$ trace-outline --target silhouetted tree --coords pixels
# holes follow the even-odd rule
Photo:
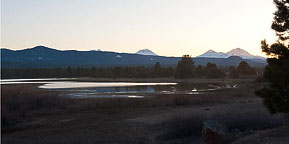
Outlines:
[[[122,72],[122,67],[118,67],[120,66],[116,67],[112,70],[113,72],[113,76],[111,76],[115,79],[116,78],[123,77],[121,76]]]
[[[234,70],[236,70],[236,67],[234,66],[230,66],[229,65],[228,70],[230,73]]]
[[[169,77],[173,76],[174,72],[174,69],[170,66],[168,67],[165,69],[164,68],[164,72],[163,72],[165,77]]]
[[[92,77],[96,77],[97,75],[97,70],[95,66],[93,66],[90,71],[91,78]]]
[[[240,75],[236,69],[234,68],[233,68],[230,73],[229,76],[231,78],[236,79],[234,78],[239,78],[239,74]]]
[[[195,76],[197,77],[201,77],[205,75],[205,71],[203,67],[200,65],[198,65],[195,70]]]
[[[162,74],[162,70],[161,66],[159,62],[155,62],[157,63],[154,65],[154,76],[156,77],[160,77]]]
[[[240,65],[237,67],[237,72],[242,75],[255,75],[256,73],[253,67],[252,69],[246,61],[242,61],[238,64]]]
[[[289,44],[288,46],[289,40],[289,0],[273,0],[278,10],[274,14],[274,20],[271,26],[272,29],[275,30],[278,39],[275,43],[271,45],[267,44],[266,40],[261,41],[261,45],[262,51],[266,53],[270,58],[266,59],[268,64],[265,68],[264,74],[264,78],[268,80],[271,84],[270,87],[266,87],[256,92],[257,95],[263,98],[263,102],[267,107],[270,111],[272,113],[282,112],[289,113]]]
[[[183,55],[180,61],[178,62],[175,73],[175,77],[178,78],[182,79],[185,78],[192,78],[193,76],[193,72],[195,65],[194,67],[194,63],[191,56],[187,55]]]
[[[72,70],[73,72],[72,67],[68,66],[70,67],[68,67],[65,69],[65,73],[68,77],[72,77],[73,75]]]
[[[216,64],[215,64],[208,62],[205,69],[206,71],[206,77],[209,78],[220,78],[225,76],[225,72],[224,74],[220,69],[217,68]]]

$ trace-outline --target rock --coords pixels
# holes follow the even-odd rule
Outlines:
[[[202,137],[202,143],[205,144],[223,144],[227,143],[227,138],[226,138],[229,133],[227,126],[225,124],[218,121],[212,120],[207,120],[203,122]]]

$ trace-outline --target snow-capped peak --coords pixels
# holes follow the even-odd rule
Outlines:
[[[202,57],[217,58],[224,58],[228,57],[227,54],[221,52],[219,53],[212,50],[209,50],[203,54],[197,57]]]
[[[207,53],[218,53],[213,50],[208,50]]]
[[[240,48],[235,48],[237,49],[232,49],[232,50],[226,53],[220,52],[216,52],[212,50],[209,50],[203,54],[197,57],[201,57],[216,58],[227,58],[231,56],[238,56],[244,59],[265,59],[265,58],[258,56],[251,55],[251,54],[244,50]]]
[[[234,49],[230,50],[232,51],[227,52],[227,54],[235,56],[248,56],[252,57],[254,55],[252,55],[246,51],[242,49],[238,48]]]
[[[159,56],[150,50],[148,49],[143,49],[141,50],[140,50],[134,54],[146,55]]]

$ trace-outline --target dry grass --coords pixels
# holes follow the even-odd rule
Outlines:
[[[149,107],[153,107],[180,106],[199,105],[216,104],[220,104],[229,103],[231,100],[228,95],[205,94],[199,95],[195,95],[175,94],[171,94],[167,95],[162,95],[150,96],[146,98],[142,99],[138,98],[108,98],[86,99],[78,99],[77,105],[74,105],[75,109],[93,109],[101,107],[104,108],[116,108],[114,107],[123,108],[128,108]]]
[[[230,107],[230,109],[226,109],[222,108],[211,113],[208,111],[207,115],[203,115],[200,113],[194,113],[178,114],[173,118],[165,121],[155,125],[163,131],[158,137],[161,142],[171,141],[178,140],[182,140],[199,137],[201,136],[202,122],[206,120],[215,120],[223,122],[228,128],[231,133],[235,130],[238,130],[245,135],[253,134],[255,132],[253,131],[270,129],[282,126],[288,124],[287,117],[281,114],[279,115],[272,115],[266,111],[263,111],[258,108],[255,110],[250,107],[247,108],[243,106],[244,107],[235,106],[237,107]]]
[[[157,96],[155,97],[150,99],[150,102],[147,103],[153,106],[176,106],[195,105],[202,105],[209,104],[224,103],[228,103],[230,99],[226,95],[222,96],[218,95],[206,95],[208,94],[200,95],[181,95],[171,94],[173,95]]]
[[[254,94],[254,89],[248,89],[244,90],[243,88],[238,88],[236,89],[224,89],[220,91],[215,91],[207,92],[200,94],[196,94],[191,95],[181,94],[161,95],[156,96],[148,100],[148,104],[152,106],[179,106],[194,105],[198,105],[219,104],[224,104],[231,103],[235,101],[239,98],[250,97],[255,97]]]
[[[72,103],[72,99],[62,97],[58,97],[55,93],[49,93],[45,91],[35,90],[31,88],[31,86],[16,85],[10,86],[2,85],[1,88],[1,120],[2,128],[8,127],[17,124],[22,121],[27,120],[27,119],[32,111],[50,110],[58,108],[64,109],[68,104]]]

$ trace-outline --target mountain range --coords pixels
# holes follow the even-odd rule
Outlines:
[[[227,58],[231,56],[238,56],[244,59],[256,59],[265,60],[266,58],[259,56],[255,56],[242,49],[238,48],[234,49],[233,49],[226,53],[222,52],[216,52],[212,50],[209,50],[203,54],[197,57],[217,58]]]
[[[20,50],[1,49],[1,64],[2,68],[38,68],[61,67],[74,66],[87,67],[94,66],[99,67],[122,66],[153,66],[156,62],[160,62],[162,66],[175,66],[182,57],[171,57],[159,56],[147,49],[139,51],[135,54],[127,53],[123,53],[100,51],[85,51],[67,50],[63,51],[42,46],[35,46],[37,47]],[[214,63],[219,66],[230,66],[232,65],[237,66],[241,61],[245,61],[252,66],[265,66],[267,62],[253,59],[245,59],[239,56],[220,57],[206,56],[201,56],[193,58],[195,65],[205,65],[209,62]]]

